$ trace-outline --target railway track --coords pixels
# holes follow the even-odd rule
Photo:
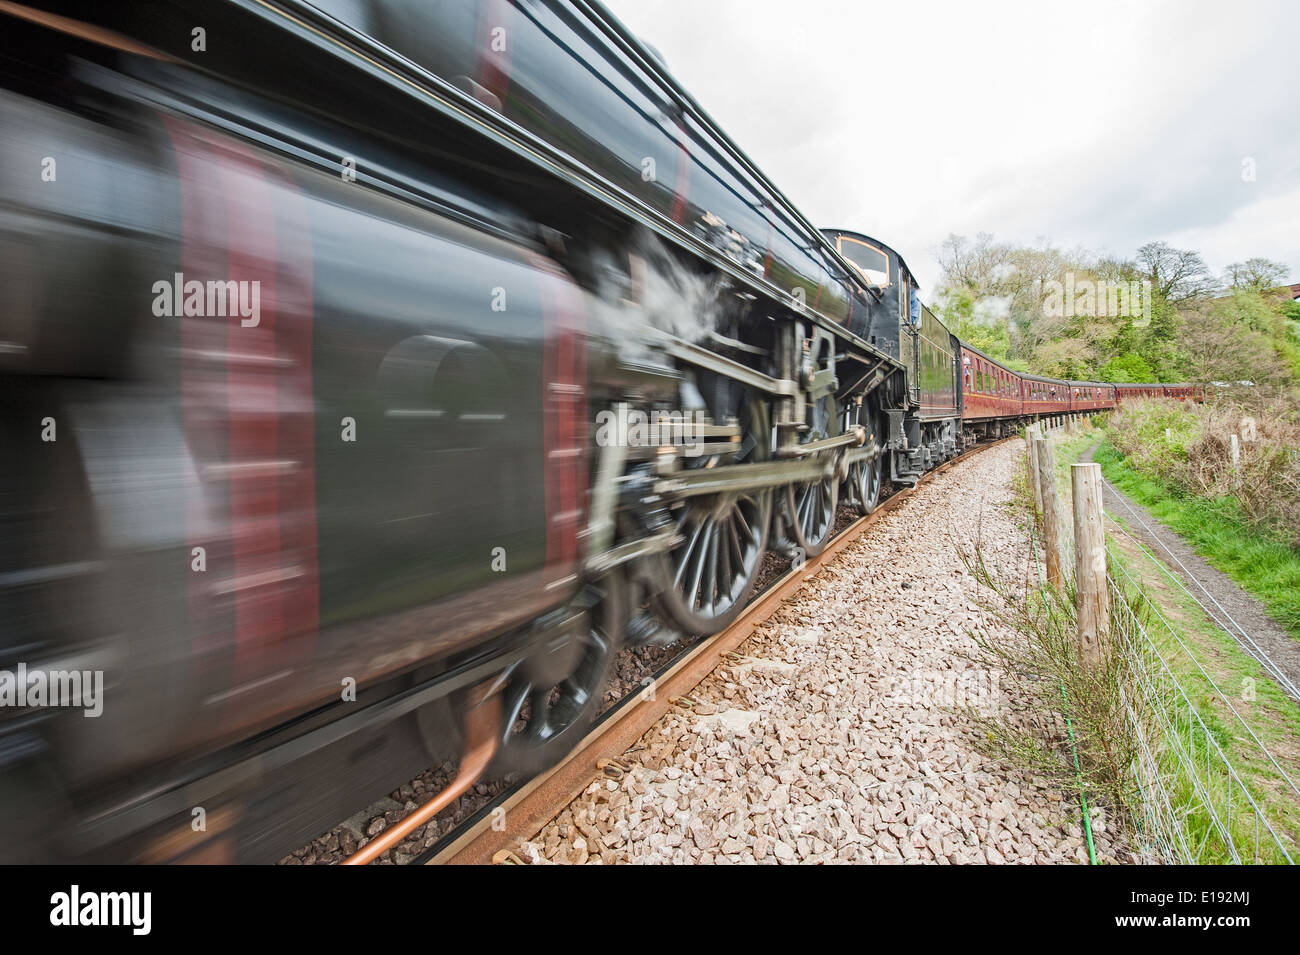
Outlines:
[[[409,864],[436,865],[468,865],[517,862],[510,847],[542,828],[603,772],[615,777],[623,771],[619,759],[673,706],[716,668],[788,599],[881,517],[900,506],[916,489],[903,488],[886,498],[871,514],[859,518],[840,531],[819,556],[776,580],[753,599],[744,613],[728,628],[689,647],[661,666],[646,689],[631,693],[607,710],[582,742],[561,763],[541,775],[506,788],[423,853],[414,857]],[[927,483],[955,465],[1012,438],[1003,438],[974,447],[922,476],[917,486]]]

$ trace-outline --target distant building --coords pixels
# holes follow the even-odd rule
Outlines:
[[[1300,301],[1300,284],[1293,284],[1288,287],[1293,301]]]

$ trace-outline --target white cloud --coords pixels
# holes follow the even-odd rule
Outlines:
[[[976,4],[963,0],[917,0],[891,5],[803,0],[797,4],[741,0],[606,0],[616,15],[661,51],[675,75],[792,200],[817,224],[860,229],[896,246],[929,289],[939,276],[933,253],[948,233],[992,232],[1000,238],[1028,243],[1044,235],[1060,248],[1080,246],[1127,257],[1146,241],[1160,239],[1200,249],[1213,269],[1256,254],[1285,261],[1300,282],[1295,196],[1300,180],[1300,127],[1294,112],[1300,72],[1291,39],[1300,34],[1300,5],[1286,0],[1236,0],[1228,10],[1219,0],[1161,0],[1143,5],[1107,0],[1083,7],[1018,0]],[[1242,183],[1242,158],[1256,159],[1258,179]]]
[[[1190,228],[1173,234],[1168,239],[1174,246],[1199,249],[1216,272],[1221,272],[1226,265],[1250,257],[1253,249],[1271,249],[1267,257],[1293,265],[1292,281],[1300,281],[1300,270],[1295,269],[1295,263],[1300,262],[1300,185],[1288,193],[1264,198],[1239,207],[1223,222]]]

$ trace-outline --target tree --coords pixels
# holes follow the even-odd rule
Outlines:
[[[1288,272],[1288,266],[1262,257],[1253,257],[1241,262],[1229,264],[1225,270],[1224,279],[1227,284],[1235,289],[1245,288],[1260,291],[1271,289],[1282,285]]]
[[[1199,380],[1251,380],[1260,383],[1278,382],[1288,377],[1288,369],[1278,357],[1273,344],[1268,335],[1241,320],[1240,301],[1230,298],[1198,303],[1187,310],[1183,342]]]
[[[997,273],[1006,261],[1006,247],[994,244],[992,234],[980,232],[973,241],[962,235],[950,234],[936,254],[943,271],[942,285],[954,290],[965,290],[975,294],[988,294],[997,283]]]
[[[1192,250],[1178,250],[1161,240],[1143,245],[1137,252],[1137,263],[1143,275],[1151,281],[1154,290],[1167,301],[1174,304],[1195,300],[1214,290],[1217,286],[1199,253]]]
[[[1100,369],[1099,376],[1100,381],[1123,383],[1125,382],[1136,383],[1152,382],[1156,374],[1144,357],[1134,352],[1129,352],[1112,358]]]
[[[1039,373],[1054,377],[1079,380],[1092,378],[1091,370],[1095,356],[1092,351],[1084,341],[1076,338],[1065,338],[1060,340],[1045,343],[1035,350],[1033,366]]]

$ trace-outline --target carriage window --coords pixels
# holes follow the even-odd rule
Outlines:
[[[864,242],[841,236],[838,240],[838,249],[841,255],[857,267],[871,284],[881,287],[889,286],[889,261],[884,252]]]

